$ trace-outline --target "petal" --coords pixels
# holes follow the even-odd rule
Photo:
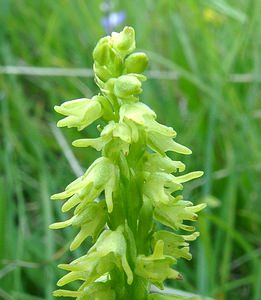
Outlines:
[[[49,226],[50,229],[59,229],[67,227],[71,225],[72,225],[72,223],[74,219],[74,217],[73,217],[70,219],[65,221],[59,222],[54,223],[50,225]]]
[[[86,139],[81,139],[75,140],[72,144],[73,146],[78,147],[91,147],[97,150],[97,151],[101,151],[104,147],[111,139],[110,137],[98,137],[100,138]]]
[[[158,133],[154,132],[149,132],[148,134],[148,138],[147,143],[150,148],[155,151],[160,153],[160,154],[164,156],[166,151],[171,151],[187,155],[192,153],[192,151],[188,148],[182,145],[175,142],[172,138],[164,136]]]
[[[146,105],[143,103],[139,102],[137,103],[125,104],[121,106],[120,111],[120,121],[123,121],[125,117],[126,118],[133,121],[138,124],[143,125],[144,125],[145,121],[144,116],[148,116],[151,118],[155,118],[156,116],[155,112],[152,110]]]
[[[80,291],[74,291],[64,290],[58,289],[60,290],[57,290],[53,292],[53,296],[58,297],[74,297],[74,298],[82,296],[84,294]]]
[[[191,172],[187,174],[177,177],[175,177],[175,182],[180,183],[184,183],[191,180],[201,177],[204,173],[205,172],[199,171],[193,171],[195,172]]]

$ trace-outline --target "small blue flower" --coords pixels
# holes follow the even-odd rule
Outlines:
[[[120,25],[125,21],[126,17],[126,13],[124,11],[120,11],[118,12],[112,12],[110,13],[106,16],[102,18],[101,23],[104,28],[108,34],[109,33],[113,31],[112,30],[117,26]]]

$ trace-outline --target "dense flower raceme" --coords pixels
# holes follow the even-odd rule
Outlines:
[[[169,151],[184,154],[191,154],[191,150],[175,141],[176,133],[173,129],[156,122],[156,113],[140,101],[138,96],[142,91],[142,83],[146,78],[142,74],[148,63],[148,57],[143,53],[132,53],[135,48],[134,30],[130,27],[125,27],[123,31],[101,39],[93,51],[95,80],[100,89],[100,94],[90,99],[80,99],[69,101],[55,107],[56,112],[66,116],[56,124],[60,127],[75,127],[82,130],[97,120],[102,119],[104,124],[97,127],[100,133],[99,137],[75,140],[72,144],[77,147],[92,147],[101,153],[101,157],[94,161],[85,173],[66,187],[65,191],[51,196],[55,200],[66,200],[62,207],[64,213],[74,208],[73,216],[68,220],[51,224],[51,228],[56,229],[72,226],[78,228],[79,232],[71,243],[70,249],[75,250],[90,236],[95,244],[85,255],[68,264],[63,264],[58,267],[69,272],[57,282],[58,286],[63,286],[73,281],[80,281],[81,284],[77,291],[59,289],[54,292],[54,296],[74,297],[78,299],[100,299],[104,300],[121,299],[180,299],[179,297],[150,293],[150,285],[153,284],[162,289],[164,280],[169,279],[182,279],[181,274],[173,268],[179,258],[191,259],[188,242],[196,239],[199,234],[193,226],[185,224],[184,221],[196,221],[198,212],[204,208],[204,204],[194,205],[182,197],[181,192],[184,183],[201,176],[203,172],[193,172],[183,175],[177,174],[186,170],[183,162],[171,160],[165,153]],[[163,224],[168,230],[156,230],[156,222]],[[190,232],[190,234],[181,234],[181,230]]]

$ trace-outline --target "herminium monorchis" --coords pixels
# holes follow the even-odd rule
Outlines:
[[[49,228],[56,229],[72,226],[79,228],[79,232],[69,247],[72,251],[79,247],[85,239],[91,236],[94,244],[85,255],[67,264],[58,265],[61,269],[70,271],[57,282],[58,286],[63,286],[73,281],[81,281],[78,291],[72,291],[60,289],[54,292],[54,296],[74,297],[79,300],[96,299],[109,300],[118,299],[122,300],[165,299],[181,299],[150,292],[151,283],[163,290],[165,279],[181,279],[180,273],[172,267],[179,258],[191,259],[188,242],[196,239],[199,234],[193,226],[184,224],[186,220],[193,221],[197,219],[197,212],[205,208],[205,203],[193,206],[191,202],[184,200],[181,194],[183,183],[203,175],[200,171],[178,176],[176,174],[185,170],[185,165],[180,161],[174,161],[165,154],[169,151],[184,154],[191,154],[191,150],[174,141],[176,133],[171,127],[167,127],[157,122],[155,112],[141,102],[138,95],[142,92],[142,83],[146,78],[142,73],[148,65],[148,59],[145,53],[132,53],[135,48],[135,33],[132,27],[125,27],[121,33],[114,32],[109,36],[100,39],[93,52],[95,80],[101,92],[90,99],[86,98],[68,101],[59,106],[55,106],[55,110],[66,117],[58,122],[58,127],[75,127],[81,131],[98,119],[102,119],[106,126],[96,126],[100,134],[98,138],[80,139],[73,142],[76,147],[92,147],[101,152],[101,157],[94,161],[85,173],[66,187],[65,191],[51,196],[53,200],[67,200],[61,208],[64,213],[74,208],[74,214],[69,220],[52,224]],[[167,230],[157,230],[157,223],[162,223]],[[186,235],[179,233],[183,230],[191,233]]]

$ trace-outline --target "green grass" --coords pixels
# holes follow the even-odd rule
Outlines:
[[[193,257],[192,262],[179,262],[178,267],[185,277],[182,282],[168,283],[175,288],[220,299],[261,299],[261,265],[260,261],[261,211],[261,140],[260,111],[261,41],[260,0],[247,0],[175,1],[171,0],[145,1],[113,1],[115,10],[125,10],[127,19],[125,23],[134,27],[137,34],[137,46],[150,56],[150,69],[177,72],[178,80],[150,79],[144,84],[143,100],[157,112],[159,121],[174,127],[178,133],[177,140],[193,149],[193,157],[185,157],[188,170],[205,170],[204,178],[188,185],[185,194],[195,202],[209,201],[209,208],[201,215],[198,225],[202,235],[192,247]],[[49,201],[49,195],[60,190],[76,176],[50,127],[59,117],[53,112],[53,106],[67,99],[89,97],[98,91],[92,78],[19,75],[0,74],[0,232],[0,299],[31,300],[52,299],[51,292],[61,274],[56,265],[61,261],[69,261],[83,252],[70,253],[67,247],[74,234],[69,230],[53,232],[47,228],[50,223],[63,217],[59,212],[59,203]],[[43,67],[92,68],[91,52],[97,40],[106,33],[100,24],[102,13],[99,7],[101,1],[66,0],[62,1],[0,0],[0,65],[25,65]],[[85,169],[97,155],[96,151],[72,149],[79,164]],[[81,133],[76,133],[72,130],[61,130],[69,145],[76,137],[95,136],[95,127]],[[231,74],[251,74],[252,80],[245,82],[234,82]],[[208,20],[203,16],[207,8],[215,12],[214,20]],[[211,197],[216,197],[216,205],[211,204]]]

